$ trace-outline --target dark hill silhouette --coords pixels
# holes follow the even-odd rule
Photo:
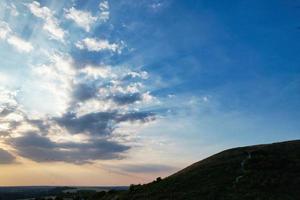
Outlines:
[[[183,200],[247,200],[293,200],[300,199],[300,140],[292,141],[262,145],[243,147],[226,150],[194,164],[168,177],[161,180],[160,179],[148,184],[131,186],[127,195],[120,199],[141,200],[152,199],[150,200],[167,199],[174,200],[178,199]]]

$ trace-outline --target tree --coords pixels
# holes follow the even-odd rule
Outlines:
[[[162,181],[162,178],[161,177],[157,177],[156,180],[156,182],[158,182]]]

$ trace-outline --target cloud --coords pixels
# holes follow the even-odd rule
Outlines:
[[[130,112],[121,115],[117,118],[118,122],[130,122],[139,121],[145,123],[145,122],[149,122],[155,120],[155,113],[147,111],[141,111],[139,112]]]
[[[111,43],[107,40],[91,38],[86,38],[81,41],[79,41],[75,44],[77,48],[82,49],[86,49],[89,51],[93,51],[97,52],[102,51],[110,51],[114,52],[121,53],[122,47],[122,45],[115,43]]]
[[[148,79],[149,76],[147,72],[145,71],[138,72],[130,71],[132,72],[128,72],[126,76],[125,75],[124,80],[127,80],[139,78],[144,79]]]
[[[12,91],[7,89],[0,86],[0,107],[1,113],[4,110],[14,110],[17,105],[18,105],[16,99],[17,92],[16,91]]]
[[[85,143],[65,142],[61,143],[55,142],[44,136],[39,135],[34,132],[30,132],[26,134],[26,135],[12,139],[9,143],[16,149],[17,153],[23,157],[28,158],[37,162],[65,162],[77,164],[81,164],[90,163],[95,160],[99,160],[116,159],[121,158],[121,154],[128,150],[129,147],[115,142],[99,139],[95,139],[91,141]]]
[[[101,1],[99,4],[99,8],[101,11],[108,10],[109,10],[109,4],[107,0],[103,0],[105,1]]]
[[[68,113],[61,117],[56,119],[57,123],[63,127],[67,128],[69,132],[74,133],[72,134],[77,134],[85,132],[95,135],[108,135],[112,132],[113,128],[111,125],[112,121],[115,117],[115,113],[111,112],[100,112],[96,113],[91,113],[78,117],[73,113]]]
[[[123,129],[135,124],[141,126],[156,119],[156,114],[148,107],[143,107],[144,99],[152,99],[143,82],[149,77],[148,72],[136,70],[132,67],[107,65],[104,61],[98,66],[91,65],[83,62],[79,64],[72,57],[74,49],[70,46],[75,44],[77,48],[95,52],[104,52],[121,53],[125,43],[111,41],[104,38],[100,39],[86,32],[70,33],[63,29],[63,25],[69,26],[66,19],[59,19],[57,14],[62,13],[68,19],[72,20],[86,31],[91,31],[94,24],[99,24],[109,20],[110,8],[109,2],[105,0],[96,5],[95,14],[68,7],[68,11],[63,8],[65,4],[56,4],[46,7],[41,1],[30,1],[26,3],[26,13],[10,20],[11,24],[0,21],[0,39],[22,52],[33,52],[26,55],[20,55],[17,64],[25,67],[24,77],[13,86],[6,84],[4,89],[0,88],[0,143],[7,145],[14,152],[13,156],[27,158],[37,162],[65,162],[79,164],[105,159],[118,159],[124,157],[133,144],[128,141],[120,140],[121,133],[131,134],[137,130]],[[23,16],[25,21],[29,21],[25,27],[16,20]],[[40,36],[41,31],[50,36],[50,40],[45,41]],[[5,75],[0,77],[1,83],[10,77]],[[31,23],[34,17],[40,28]],[[10,9],[21,8],[20,4],[16,4],[15,8],[11,5]],[[64,45],[58,43],[52,39],[63,41]],[[35,30],[27,30],[33,25]],[[31,38],[27,42],[25,38]],[[55,6],[57,10],[52,10]],[[34,51],[36,47],[38,51]]]
[[[0,164],[11,164],[15,162],[15,156],[14,156],[7,151],[1,148],[0,149]]]
[[[142,81],[148,78],[148,73],[144,71],[133,71],[123,68],[118,70],[114,70],[109,66],[87,66],[84,68],[79,70],[79,74],[80,78],[74,85],[73,94],[73,100],[80,101],[85,101],[93,99],[100,101],[106,101],[110,106],[114,106],[118,108],[125,107],[130,104],[137,103],[135,102],[144,103],[150,103],[154,98],[151,96],[149,91],[144,91]]]
[[[23,121],[27,121],[24,117],[23,111],[20,108],[16,100],[17,93],[16,92],[12,92],[6,89],[2,88],[2,90],[0,87],[0,141],[1,143],[1,138],[5,138],[14,134],[16,129],[21,125]]]
[[[98,79],[115,78],[116,76],[116,74],[112,71],[110,67],[102,66],[90,66],[88,65],[79,71],[81,74],[89,78],[92,78],[94,80]]]
[[[143,100],[142,99],[142,95],[139,93],[134,93],[132,94],[126,94],[116,95],[112,96],[113,101],[118,104],[121,105],[131,104],[135,102]]]
[[[5,129],[5,137],[1,139],[12,148],[14,148],[17,155],[30,159],[37,162],[65,162],[77,164],[91,163],[96,160],[111,159],[119,159],[124,157],[130,146],[117,142],[112,138],[113,133],[121,122],[132,122],[139,121],[145,123],[154,119],[155,115],[150,112],[131,112],[119,113],[118,111],[89,113],[80,116],[76,113],[66,113],[60,117],[54,117],[31,119],[21,110],[15,105],[1,104],[0,117],[0,127],[6,124],[9,125]],[[64,140],[65,137],[70,138],[69,134],[78,135],[86,139],[81,139],[76,142],[69,142],[73,140]],[[14,116],[21,115],[19,120]]]
[[[51,34],[51,38],[56,39],[62,41],[63,41],[65,33],[65,31],[59,27],[59,23],[55,20],[54,19],[50,19],[44,24],[43,29],[47,31]]]
[[[26,52],[27,53],[33,50],[33,47],[30,42],[28,42],[16,36],[10,36],[7,40],[8,43],[15,47],[18,51],[22,52]]]
[[[30,102],[34,110],[37,110],[38,115],[28,111],[28,106],[24,110],[24,105],[16,100],[15,95],[11,94],[7,91],[0,94],[0,102],[3,101],[0,113],[0,124],[3,129],[1,140],[14,149],[17,155],[23,157],[39,162],[66,162],[78,164],[87,163],[103,159],[115,159],[124,158],[125,154],[132,144],[128,145],[123,141],[119,141],[117,137],[114,133],[120,130],[122,124],[128,124],[139,123],[141,125],[156,119],[156,114],[146,109],[140,110],[135,106],[128,104],[133,104],[144,99],[144,94],[142,90],[142,82],[148,76],[146,72],[135,72],[123,67],[102,66],[92,66],[88,65],[82,68],[76,68],[71,57],[67,55],[54,54],[48,56],[47,62],[31,66],[31,84],[29,94],[40,90],[44,92],[37,95],[39,101],[42,106],[59,111],[59,114],[47,112],[43,116],[39,104]],[[60,104],[64,104],[63,109],[60,109]],[[75,142],[71,142],[73,138],[77,138]],[[22,93],[27,92],[24,87]],[[17,122],[15,116],[19,116]],[[57,97],[60,101],[55,101]]]
[[[56,115],[46,112],[47,115],[36,115],[30,114],[21,108],[22,106],[16,100],[16,95],[6,90],[0,93],[0,101],[1,105],[0,114],[0,124],[2,139],[8,145],[13,148],[18,156],[25,157],[37,162],[65,162],[77,164],[90,163],[96,160],[107,159],[116,159],[123,158],[131,145],[127,145],[118,139],[114,133],[120,130],[122,124],[140,123],[140,125],[155,120],[156,114],[148,110],[139,111],[135,106],[129,105],[144,99],[144,93],[140,90],[142,86],[139,82],[148,76],[146,72],[134,72],[128,69],[122,68],[117,69],[110,66],[86,66],[82,68],[78,68],[74,67],[72,59],[67,56],[55,54],[50,56],[47,63],[33,66],[31,66],[33,78],[38,82],[32,82],[35,86],[34,88],[49,92],[61,100],[66,101],[64,109],[60,110],[60,114]],[[49,105],[48,97],[44,95],[39,95],[39,100],[42,104]],[[72,100],[72,104],[63,98],[68,97]],[[58,104],[55,103],[55,99],[51,99],[57,109]],[[75,142],[71,142],[73,137],[79,138]],[[38,108],[38,104],[33,104],[34,109]],[[108,108],[99,112],[98,108]],[[19,120],[16,121],[18,115]]]
[[[19,52],[23,52],[27,53],[33,50],[33,47],[31,43],[27,41],[26,41],[19,37],[15,35],[7,23],[3,21],[0,21],[0,39],[5,40],[11,45],[15,47]]]
[[[99,4],[100,13],[98,19],[103,22],[106,22],[109,18],[110,13],[109,10],[109,4],[107,0],[103,0],[105,1],[101,1]]]
[[[9,26],[6,22],[0,21],[0,39],[6,39],[12,31],[11,30]]]
[[[151,8],[155,10],[159,9],[162,5],[162,3],[160,2],[155,2],[157,3],[152,3],[150,6]]]
[[[125,172],[134,173],[143,173],[141,174],[150,173],[158,173],[169,172],[173,172],[177,170],[178,169],[172,166],[157,164],[153,164],[145,163],[143,164],[126,164],[115,167],[114,166],[110,166],[110,168],[117,168],[117,169]]]
[[[34,92],[39,97],[39,101],[42,104],[36,104],[32,106],[30,102],[26,106],[34,109],[45,110],[46,114],[51,114],[55,113],[55,115],[59,114],[64,113],[69,106],[69,102],[71,101],[71,95],[73,88],[73,82],[76,77],[76,71],[73,60],[68,54],[52,54],[48,56],[46,64],[38,64],[31,67],[31,81],[30,85],[25,88],[24,93],[32,96]],[[25,90],[30,87],[30,90]],[[51,101],[48,101],[50,97]]]
[[[86,133],[93,135],[110,135],[116,127],[117,123],[129,121],[132,122],[136,121],[147,122],[153,120],[155,115],[150,112],[133,112],[121,114],[116,111],[110,111],[106,112],[102,112],[90,113],[77,117],[75,113],[67,113],[61,117],[55,118],[55,121],[61,126],[66,128],[69,132],[73,134]]]
[[[76,100],[83,101],[93,98],[95,98],[97,96],[98,90],[97,86],[93,85],[95,84],[90,84],[83,83],[76,85],[76,86],[73,92],[74,97]]]
[[[35,1],[31,2],[33,3],[28,4],[28,8],[30,9],[31,13],[35,15],[35,16],[43,19],[46,20],[52,17],[53,14],[52,13],[50,9],[46,7],[41,7],[39,2]]]
[[[46,31],[50,34],[51,39],[55,39],[57,40],[64,41],[64,38],[65,32],[60,26],[58,21],[54,16],[53,12],[47,7],[41,7],[40,3],[36,1],[33,1],[33,2],[27,5],[32,14],[39,18],[43,19],[44,21],[43,29]]]
[[[97,17],[93,17],[91,13],[83,11],[78,10],[73,7],[69,8],[71,9],[67,9],[65,15],[66,19],[73,20],[78,26],[82,28],[87,32],[89,32],[93,23],[95,23],[97,19]]]
[[[99,7],[99,11],[97,15],[98,16],[93,16],[90,12],[86,11],[78,10],[73,7],[69,8],[70,9],[65,9],[65,18],[73,21],[80,27],[84,29],[86,32],[90,32],[92,25],[96,23],[97,22],[103,23],[109,20],[110,13],[109,10],[109,4],[107,0],[103,0],[105,1],[101,1],[98,6]]]

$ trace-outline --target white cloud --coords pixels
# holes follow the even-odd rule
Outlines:
[[[142,99],[143,103],[153,103],[155,99],[156,101],[156,98],[149,93],[151,92],[147,91],[149,92],[144,92],[146,93],[142,94]]]
[[[87,66],[79,71],[81,72],[79,73],[82,73],[89,77],[94,78],[92,79],[105,78],[112,77],[116,77],[116,76],[109,67],[104,67],[106,66],[101,67]]]
[[[99,8],[101,11],[105,11],[109,9],[109,5],[108,1],[104,0],[106,1],[101,1],[99,4]]]
[[[110,12],[109,11],[109,5],[108,1],[104,0],[105,1],[101,1],[99,4],[99,8],[100,10],[99,19],[100,21],[105,22],[109,19]]]
[[[109,51],[120,53],[121,53],[122,46],[116,43],[111,43],[107,40],[98,39],[92,38],[86,38],[81,41],[79,41],[74,45],[80,49],[86,49],[89,51],[96,51],[96,52],[108,50]]]
[[[16,36],[10,36],[7,40],[7,42],[16,48],[17,48],[17,50],[21,52],[25,52],[27,53],[33,50],[33,47],[30,42],[28,42]]]
[[[0,21],[0,39],[5,39],[7,38],[9,33],[11,33],[11,30],[9,26],[6,22]]]
[[[50,19],[47,21],[48,22],[44,24],[43,29],[47,31],[51,34],[52,37],[51,38],[63,41],[64,35],[65,33],[63,29],[59,28],[59,25],[57,21],[58,20]]]
[[[106,22],[109,18],[110,14],[109,9],[109,4],[107,0],[103,0],[105,1],[101,1],[98,6],[100,11],[99,12],[97,16],[93,16],[90,12],[86,11],[78,10],[73,7],[70,8],[65,10],[65,17],[70,20],[73,20],[78,26],[82,28],[87,32],[89,32],[91,28],[92,25],[97,22],[97,21],[101,23]]]
[[[44,21],[43,29],[49,33],[52,40],[53,39],[63,41],[65,33],[65,32],[59,25],[59,23],[57,19],[55,18],[53,13],[49,8],[45,7],[41,7],[39,2],[34,1],[34,2],[31,3],[27,5],[32,14],[39,18],[43,19]]]
[[[26,41],[19,37],[14,35],[14,34],[9,26],[6,22],[0,21],[0,39],[5,40],[11,45],[15,47],[18,51],[22,52],[26,52],[27,53],[33,50],[33,46],[32,45],[30,42]]]
[[[69,103],[71,100],[71,96],[73,80],[76,74],[76,70],[74,69],[73,62],[72,58],[68,55],[55,54],[53,55],[49,55],[49,63],[40,65],[32,66],[32,77],[30,83],[30,90],[26,91],[26,95],[31,98],[29,103],[34,101],[33,97],[38,100],[39,104],[34,104],[31,109],[31,105],[26,105],[32,110],[36,109],[41,112],[54,114],[55,115],[59,115],[65,111],[69,105]],[[51,101],[48,100],[51,99]]]
[[[138,77],[136,78],[147,79],[149,78],[149,77],[148,73],[145,71],[138,72],[132,71],[131,71],[127,73],[127,75],[132,77],[134,78]]]
[[[82,28],[86,31],[89,32],[91,28],[91,26],[97,19],[97,17],[93,17],[91,13],[83,11],[78,10],[73,7],[69,8],[71,9],[66,10],[65,16],[66,18],[74,21],[78,26]]]
[[[31,13],[38,17],[43,19],[46,20],[50,18],[52,18],[53,15],[50,9],[46,7],[41,7],[39,2],[35,1],[31,2],[33,3],[28,4],[28,8],[30,9]]]

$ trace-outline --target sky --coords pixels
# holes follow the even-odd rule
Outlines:
[[[300,139],[300,1],[296,0],[250,0],[214,1],[194,0],[81,0],[59,1],[0,0],[0,186],[45,185],[124,185],[143,183],[154,180],[158,176],[165,177],[193,163],[225,149],[241,146]]]

